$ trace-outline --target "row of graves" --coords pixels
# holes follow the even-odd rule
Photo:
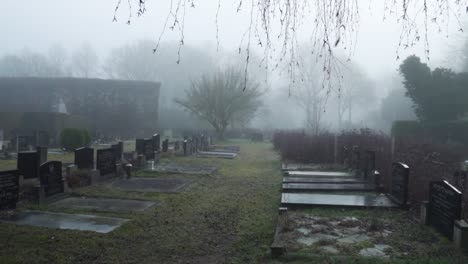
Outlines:
[[[409,166],[402,162],[393,162],[391,172],[391,180],[389,191],[385,193],[382,182],[381,175],[376,167],[376,152],[371,150],[361,151],[357,146],[346,152],[344,166],[337,166],[341,169],[333,171],[336,165],[283,163],[282,168],[284,174],[282,186],[281,205],[279,209],[279,217],[274,240],[271,246],[273,256],[278,257],[293,249],[304,248],[313,249],[314,253],[323,254],[342,255],[347,253],[340,250],[350,244],[357,243],[368,243],[369,247],[361,249],[358,254],[365,257],[389,257],[388,252],[394,251],[391,247],[384,243],[373,244],[368,241],[385,241],[385,237],[391,234],[392,230],[385,230],[375,233],[363,230],[364,222],[354,217],[335,218],[317,217],[301,213],[308,208],[360,208],[378,210],[384,208],[391,210],[408,210],[410,206],[408,190],[408,186],[411,175]],[[430,181],[429,201],[422,203],[419,218],[420,224],[431,226],[468,253],[468,225],[461,217],[463,193],[447,181]],[[323,241],[334,241],[334,243],[323,243]]]
[[[120,142],[101,149],[86,147],[79,148],[74,151],[74,164],[65,164],[59,161],[48,160],[48,147],[37,147],[35,151],[27,151],[19,152],[17,156],[17,170],[0,171],[0,210],[8,213],[0,213],[0,224],[9,224],[28,225],[51,228],[83,230],[104,233],[110,232],[131,220],[131,213],[140,212],[157,205],[157,202],[148,200],[114,199],[102,197],[85,197],[74,191],[88,186],[97,185],[124,192],[135,192],[178,193],[185,190],[193,181],[179,177],[168,177],[167,173],[200,174],[212,174],[217,167],[191,164],[187,165],[167,162],[161,163],[161,156],[170,156],[174,155],[204,157],[199,153],[221,153],[220,158],[224,158],[224,153],[238,154],[232,149],[236,146],[226,146],[227,149],[212,146],[205,136],[201,135],[170,144],[168,139],[161,142],[160,134],[154,134],[150,139],[136,139],[134,151],[124,151],[124,142]],[[157,173],[161,172],[165,173],[160,177],[156,175],[136,177],[135,173],[141,170]],[[105,217],[93,214],[93,212],[109,212],[123,215],[123,217]],[[78,214],[63,213],[71,209],[92,213]],[[40,204],[43,211],[29,210],[35,204]],[[209,157],[218,157],[213,154]]]

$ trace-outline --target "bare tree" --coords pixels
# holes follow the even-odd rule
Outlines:
[[[369,106],[372,105],[375,98],[374,90],[371,83],[364,74],[362,70],[354,63],[348,60],[343,66],[340,72],[340,77],[333,80],[333,81],[338,83],[336,93],[337,106],[338,130],[342,130],[344,128],[343,123],[345,119],[345,114],[347,114],[347,125],[352,125],[353,111],[356,105],[365,104]]]
[[[207,121],[216,130],[218,138],[224,138],[224,132],[234,118],[240,118],[245,121],[250,120],[261,105],[260,98],[262,94],[259,85],[250,81],[246,87],[243,82],[244,76],[242,72],[231,68],[211,75],[204,75],[199,81],[193,81],[191,88],[186,91],[186,99],[175,99],[175,102],[202,119]]]
[[[321,63],[313,58],[310,53],[306,52],[306,50],[302,50],[301,54],[302,54],[296,77],[297,81],[294,91],[291,93],[294,99],[305,112],[305,122],[306,126],[314,135],[318,135],[322,129],[322,115],[325,110],[328,95],[327,90],[322,84],[320,74],[321,76]]]
[[[57,65],[53,64],[49,59],[49,58],[39,53],[32,52],[28,50],[23,50],[21,54],[15,55],[6,55],[0,59],[0,76],[11,77],[56,77],[61,76],[60,70]]]
[[[83,43],[79,49],[75,51],[72,57],[71,64],[73,76],[83,78],[88,78],[96,76],[98,67],[99,59],[96,53],[92,47],[89,43]]]
[[[337,49],[346,50],[351,57],[359,26],[359,5],[358,0],[333,0],[329,1],[321,0],[315,1],[299,0],[295,1],[287,0],[237,0],[237,11],[246,10],[250,15],[247,28],[240,38],[239,50],[245,57],[244,82],[247,83],[249,62],[251,57],[251,46],[256,44],[264,49],[265,66],[274,65],[275,69],[283,66],[289,75],[290,89],[295,80],[298,61],[298,34],[310,36],[314,53],[318,58],[322,58],[323,73],[326,77],[325,82],[335,75],[339,76],[336,70],[337,66],[335,54]],[[430,53],[428,37],[429,27],[442,31],[443,26],[447,26],[451,18],[458,21],[466,8],[466,1],[454,0],[421,1],[417,0],[384,0],[384,19],[394,18],[401,26],[401,32],[396,50],[396,56],[398,60],[401,49],[413,46],[423,40],[427,59]],[[171,0],[163,28],[158,37],[154,50],[157,51],[161,40],[168,29],[179,32],[180,37],[179,48],[177,53],[180,61],[181,48],[185,42],[184,36],[186,15],[197,3],[193,0]],[[130,24],[134,14],[141,16],[147,12],[146,1],[139,0],[118,1],[115,7],[114,20],[116,22],[121,4],[128,4],[129,12],[125,19],[126,24]],[[224,7],[221,0],[214,3],[217,7],[216,16],[216,38],[219,46],[219,36],[218,16],[220,9]],[[276,62],[270,63],[270,58],[276,58]],[[325,87],[330,90],[332,86],[326,85]]]

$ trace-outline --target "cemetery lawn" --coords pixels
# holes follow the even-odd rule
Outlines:
[[[75,194],[98,197],[116,197],[159,201],[158,205],[145,211],[131,214],[111,213],[91,213],[91,214],[129,218],[133,220],[108,234],[63,230],[59,230],[7,224],[0,224],[0,263],[224,263],[257,263],[269,258],[269,249],[275,228],[277,212],[280,202],[281,175],[279,158],[269,143],[234,142],[241,147],[241,152],[236,159],[170,157],[171,162],[200,164],[217,166],[218,170],[211,176],[179,175],[151,175],[155,177],[183,178],[193,182],[180,193],[157,193],[127,192],[113,189],[107,184],[98,185],[77,190]],[[65,210],[31,206],[35,209],[73,213],[90,213],[83,211]]]
[[[31,209],[71,213],[90,214],[133,219],[121,227],[108,234],[67,230],[60,230],[8,224],[0,224],[0,263],[184,263],[370,263],[468,263],[453,247],[448,241],[442,239],[434,244],[431,239],[440,236],[428,228],[411,222],[405,211],[321,209],[308,209],[304,213],[324,217],[339,217],[352,216],[360,218],[387,219],[400,225],[398,236],[392,237],[391,245],[404,247],[415,245],[407,242],[417,239],[426,240],[418,247],[416,257],[389,260],[385,259],[364,258],[355,256],[335,257],[328,255],[314,255],[303,252],[299,252],[277,260],[271,259],[269,248],[273,239],[280,202],[282,177],[280,160],[269,143],[227,142],[227,144],[240,145],[241,151],[236,159],[177,157],[166,157],[161,161],[185,164],[197,164],[219,167],[212,176],[165,174],[144,172],[138,173],[136,177],[180,178],[192,182],[181,193],[134,192],[118,190],[106,183],[77,190],[72,194],[78,196],[138,199],[159,202],[156,206],[145,211],[130,214],[89,212],[70,209],[56,209],[45,206],[40,207],[31,205],[26,206]]]

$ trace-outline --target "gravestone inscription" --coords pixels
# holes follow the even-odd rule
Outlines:
[[[446,181],[434,181],[430,183],[428,219],[429,223],[437,230],[451,240],[453,240],[453,229],[455,220],[459,220],[461,218],[462,200],[462,193],[452,185]]]
[[[44,190],[46,197],[56,194],[63,193],[64,191],[64,187],[62,175],[62,163],[59,161],[48,161],[50,162],[43,163],[40,167],[40,183]]]
[[[22,175],[25,179],[29,179],[38,178],[38,174],[40,163],[40,159],[39,155],[36,150],[33,152],[20,152],[18,153],[17,162],[17,167],[19,171],[20,175]]]
[[[107,148],[109,149],[103,149],[97,150],[96,167],[100,172],[101,175],[105,175],[115,173],[116,171],[116,163],[115,150],[111,148]]]
[[[0,171],[0,209],[15,209],[18,201],[19,193],[19,170],[11,170],[9,171]]]
[[[400,205],[406,205],[408,200],[408,194],[409,172],[409,168],[406,164],[399,162],[395,162],[392,166],[392,171],[390,191],[389,196],[392,200]]]
[[[90,170],[94,169],[94,150],[93,148],[83,147],[84,148],[79,148],[75,150],[75,157],[74,162],[78,169],[86,169]]]

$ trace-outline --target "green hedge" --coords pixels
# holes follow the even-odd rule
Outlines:
[[[91,140],[90,136],[87,130],[83,130],[73,128],[63,129],[60,135],[60,140],[62,148],[66,148],[65,149],[70,151],[75,149],[89,145],[89,144]]]
[[[394,121],[392,128],[392,136],[397,137],[429,137],[438,140],[442,142],[453,141],[468,146],[468,121],[446,121],[440,122],[424,123],[417,121]]]

